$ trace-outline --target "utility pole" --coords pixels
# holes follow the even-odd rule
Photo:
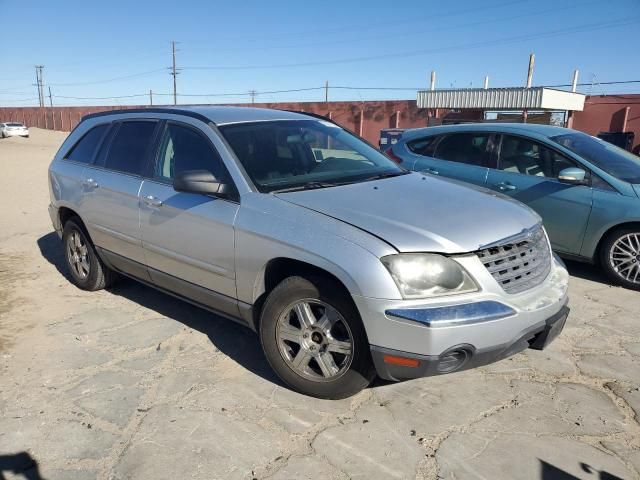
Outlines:
[[[578,81],[579,71],[577,68],[576,70],[574,70],[572,81],[572,87],[571,91],[575,93],[577,90],[577,85]]]
[[[151,88],[149,91],[150,106],[153,106],[153,94]]]
[[[329,84],[328,79],[325,83],[325,103],[328,103],[329,88]]]
[[[255,97],[257,93],[256,90],[250,90],[249,93],[251,97],[251,103],[254,104],[255,102]]]
[[[535,54],[531,53],[529,59],[528,73],[527,75],[526,88],[531,88],[532,84],[532,80],[534,68],[535,60]]]
[[[173,77],[173,93],[174,105],[177,105],[177,87],[176,76],[180,73],[176,67],[176,42],[172,40],[172,67],[168,68],[172,71],[170,73]]]
[[[49,96],[50,103],[50,107],[53,107],[52,100],[52,95],[50,86],[48,86]]]
[[[39,106],[44,108],[44,99],[43,82],[43,78],[42,71],[44,67],[43,65],[35,65],[36,73],[36,85],[38,90]]]

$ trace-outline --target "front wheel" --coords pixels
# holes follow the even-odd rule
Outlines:
[[[341,289],[332,282],[323,278],[289,277],[281,282],[268,296],[261,314],[260,327],[261,342],[268,361],[275,372],[291,388],[301,393],[320,398],[339,399],[351,396],[368,386],[375,375],[371,360],[366,334],[358,312],[350,298],[339,293]]]
[[[600,262],[605,272],[612,281],[623,286],[631,289],[640,290],[640,227],[632,227],[628,228],[620,228],[608,234],[603,241],[600,251]]]

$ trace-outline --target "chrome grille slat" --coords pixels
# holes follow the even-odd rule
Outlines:
[[[484,265],[501,287],[508,293],[513,294],[521,292],[537,286],[546,278],[551,268],[551,253],[546,235],[542,227],[538,226],[520,236],[507,240],[505,244],[494,246],[475,252]]]
[[[521,267],[528,263],[536,261],[532,259],[531,255],[525,255],[527,256],[519,257],[514,260],[508,263],[509,267],[512,268]],[[498,265],[493,265],[487,269],[492,273],[499,272],[505,269],[505,263],[501,263]],[[487,260],[482,260],[485,261]]]

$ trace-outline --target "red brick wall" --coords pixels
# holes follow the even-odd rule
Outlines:
[[[330,114],[333,120],[354,132],[359,133],[370,142],[377,145],[381,128],[392,128],[396,126],[396,116],[398,116],[398,127],[403,128],[411,128],[427,126],[428,111],[416,108],[416,101],[376,101],[374,102],[328,102],[268,103],[255,104],[254,107],[274,108],[301,111],[320,114],[326,116]],[[122,108],[143,108],[147,106],[130,106],[126,107],[108,106],[94,106],[90,107],[48,107],[44,108],[34,107],[0,107],[0,122],[11,121],[23,122],[28,126],[65,131],[69,131],[75,127],[83,115],[91,113]],[[252,105],[242,104],[250,108]]]
[[[621,94],[617,95],[589,96],[586,100],[584,111],[580,112],[574,112],[572,128],[583,131],[592,135],[596,135],[601,132],[621,132],[626,115],[626,132],[634,132],[635,136],[633,150],[636,154],[640,154],[640,94]]]
[[[331,115],[332,119],[349,129],[360,134],[376,146],[381,128],[395,128],[397,116],[397,125],[401,128],[411,128],[427,126],[429,112],[425,109],[418,109],[415,101],[409,100],[396,101],[332,102],[261,103],[252,106],[312,112],[323,115]],[[602,131],[620,131],[626,115],[626,130],[635,132],[634,152],[640,153],[640,94],[593,96],[587,98],[584,111],[574,113],[573,128],[595,135]],[[139,108],[147,106],[94,106],[90,107],[55,107],[51,108],[27,107],[0,107],[0,122],[9,121],[19,121],[35,127],[67,131],[76,126],[82,116],[91,113],[122,108]],[[452,119],[457,115],[465,120],[482,119],[481,112],[464,111],[459,114],[450,113],[446,116]],[[440,111],[440,117],[446,112]],[[242,104],[248,107],[252,105]]]

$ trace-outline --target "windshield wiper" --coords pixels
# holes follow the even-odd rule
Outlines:
[[[303,184],[292,187],[285,188],[281,189],[272,190],[271,193],[282,193],[296,191],[317,189],[324,188],[333,187],[339,184],[334,183],[314,181],[310,181]]]
[[[368,181],[394,177],[398,176],[405,175],[412,172],[406,170],[402,170],[404,171],[396,172],[385,172],[361,179],[360,181]]]

